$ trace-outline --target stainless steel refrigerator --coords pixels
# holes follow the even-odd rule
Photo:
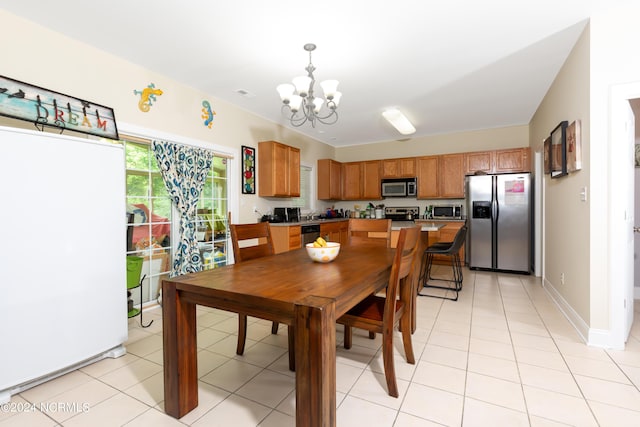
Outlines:
[[[518,174],[476,175],[466,177],[467,192],[468,232],[467,252],[469,268],[520,272],[529,273],[531,268],[532,203],[531,190],[531,177],[529,173]]]

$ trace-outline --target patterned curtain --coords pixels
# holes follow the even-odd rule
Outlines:
[[[213,154],[209,150],[186,146],[170,142],[153,140],[152,147],[166,187],[172,199],[180,214],[180,238],[177,246],[175,258],[170,276],[174,276],[202,270],[202,262],[197,243],[194,221],[196,217],[198,201],[212,163]]]

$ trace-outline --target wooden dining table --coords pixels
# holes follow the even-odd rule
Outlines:
[[[305,248],[201,272],[183,275],[163,280],[164,397],[166,413],[176,418],[182,417],[198,405],[197,353],[196,341],[196,304],[249,315],[294,326],[295,334],[296,402],[296,426],[336,426],[336,319],[369,295],[383,289],[387,284],[395,250],[380,247],[343,245],[337,258],[329,263],[315,263],[308,256]],[[401,298],[411,299],[411,287],[405,286]]]

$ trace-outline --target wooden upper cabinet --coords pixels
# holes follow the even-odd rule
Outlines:
[[[342,198],[345,200],[358,200],[362,198],[361,187],[361,182],[362,178],[361,169],[361,162],[349,162],[347,163],[342,163]]]
[[[439,156],[439,164],[438,168],[439,172],[439,198],[464,198],[464,168],[463,166],[464,154],[460,153],[461,154],[451,154]]]
[[[381,199],[381,180],[380,163],[379,159],[374,161],[366,161],[362,162],[362,195],[363,199]]]
[[[300,197],[300,149],[274,141],[266,141],[258,143],[258,185],[259,189],[258,194],[262,197]]]
[[[423,157],[416,158],[417,174],[417,199],[436,198],[439,196],[438,183],[438,156],[427,156]]]
[[[380,180],[380,160],[352,162],[342,163],[342,200],[370,200],[381,199]]]
[[[494,167],[495,151],[482,151],[480,152],[470,152],[464,154],[464,171],[466,175],[471,175],[477,172],[493,173]]]
[[[529,172],[531,168],[530,151],[530,147],[525,147],[521,148],[504,150],[497,150],[495,153],[495,164],[494,173],[520,172]]]
[[[341,163],[331,159],[321,159],[316,163],[318,164],[317,175],[317,185],[318,199],[323,200],[340,200],[342,197],[341,191],[342,183],[342,165]]]
[[[415,177],[417,176],[416,167],[416,158],[400,158],[396,159],[385,159],[381,161],[381,168],[382,178],[392,178]]]

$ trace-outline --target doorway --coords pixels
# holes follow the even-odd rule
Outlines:
[[[634,311],[634,277],[638,277],[634,271],[634,254],[639,252],[640,248],[635,246],[634,230],[636,218],[640,218],[635,213],[635,202],[640,196],[636,196],[636,191],[640,190],[640,185],[636,186],[636,168],[634,168],[636,133],[640,117],[638,109],[634,110],[638,105],[636,100],[640,98],[640,82],[614,86],[611,91],[610,166],[609,190],[611,197],[609,233],[610,289],[611,296],[609,308],[611,323],[611,348],[624,349],[633,323]]]

